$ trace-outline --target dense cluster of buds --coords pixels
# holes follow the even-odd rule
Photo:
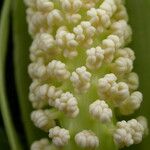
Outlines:
[[[35,110],[31,113],[31,118],[35,126],[43,130],[48,133],[51,140],[46,139],[42,139],[33,143],[30,150],[43,150],[64,148],[65,150],[82,148],[85,149],[96,149],[101,147],[106,150],[104,142],[103,138],[107,135],[109,140],[119,148],[130,145],[140,143],[144,135],[148,133],[147,120],[142,116],[136,119],[132,119],[128,121],[117,121],[117,114],[125,115],[129,115],[135,112],[140,106],[143,99],[142,93],[137,90],[139,85],[138,76],[133,70],[133,63],[135,59],[134,51],[126,46],[131,41],[132,31],[128,23],[128,17],[123,0],[24,0],[27,7],[27,19],[29,32],[33,39],[30,49],[30,55],[31,63],[27,69],[32,80],[30,88],[29,98]]]

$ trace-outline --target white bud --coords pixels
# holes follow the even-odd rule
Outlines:
[[[70,13],[74,12],[78,12],[82,5],[82,1],[80,0],[73,1],[71,0],[60,0],[62,7],[66,12],[67,10],[67,13],[71,12]]]
[[[96,148],[99,146],[99,140],[97,136],[92,131],[88,130],[84,130],[81,132],[77,133],[75,137],[75,141],[77,145],[83,148],[93,148],[91,149]]]
[[[79,112],[78,104],[77,100],[71,93],[67,92],[65,93],[63,93],[59,99],[58,97],[55,101],[55,107],[59,109],[58,110],[62,111],[68,115],[68,116],[73,118],[77,116]]]
[[[128,123],[130,127],[131,131],[130,131],[135,144],[137,144],[141,142],[143,137],[144,132],[144,128],[136,119],[132,119],[128,121]]]
[[[130,73],[126,75],[125,76],[123,80],[124,81],[128,84],[129,88],[129,89],[133,91],[138,89],[139,85],[139,78],[137,74],[133,72]]]
[[[49,141],[47,140],[49,139],[43,138],[38,141],[34,141],[31,146],[31,150],[47,150],[51,149],[51,146]]]
[[[110,121],[112,117],[112,110],[111,110],[106,102],[102,100],[96,100],[96,101],[92,103],[89,107],[89,111],[92,117],[99,120],[103,123],[106,123]]]
[[[51,11],[51,9],[52,11],[54,7],[54,3],[49,1],[50,0],[36,0],[37,9],[40,11],[47,12]]]
[[[31,63],[28,67],[28,72],[30,76],[30,77],[34,79],[35,78],[45,78],[46,76],[46,67],[43,62],[44,61],[39,61]]]
[[[101,49],[101,47],[98,47],[94,48],[88,49],[86,53],[87,53],[86,65],[88,68],[94,70],[92,69],[97,69],[101,67],[104,57],[104,50]]]
[[[120,106],[121,103],[129,97],[129,90],[128,85],[124,82],[120,82],[118,83],[113,85],[110,89],[110,94],[109,92],[110,96],[110,99],[112,99],[115,106]]]
[[[99,79],[98,82],[98,89],[100,93],[101,94],[107,92],[112,86],[115,82],[116,82],[117,78],[114,74],[106,74],[104,77]]]
[[[73,58],[73,57],[77,56],[78,53],[77,52],[76,48],[78,45],[78,43],[75,39],[75,34],[73,33],[68,32],[67,28],[64,26],[60,27],[57,31],[56,36],[56,43],[60,48],[64,49],[64,56],[69,58]]]
[[[54,48],[55,44],[55,43],[54,39],[52,35],[48,33],[43,33],[39,34],[39,36],[37,38],[37,49],[44,50],[42,51],[47,51],[52,48]]]
[[[117,8],[114,0],[104,0],[102,4],[100,6],[101,9],[107,12],[107,14],[111,17],[115,12]]]
[[[113,60],[116,47],[116,42],[115,44],[114,40],[109,37],[109,38],[103,40],[102,43],[102,47],[104,50],[104,61],[107,63],[113,62],[111,61]]]
[[[149,131],[148,127],[148,123],[147,119],[143,116],[139,116],[136,120],[143,126],[144,130],[144,135],[148,135]]]
[[[133,144],[137,144],[141,142],[144,132],[144,128],[136,119],[132,119],[127,122],[125,121],[118,122],[117,125],[116,129],[113,136],[114,138],[115,143],[121,148],[125,146],[129,146]]]
[[[114,34],[118,36],[120,39],[122,47],[123,46],[127,44],[131,41],[132,32],[131,28],[127,23],[125,20],[120,20],[116,22],[115,22],[111,25],[111,29],[113,33]]]
[[[98,81],[98,92],[102,99],[103,98],[105,100],[111,100],[115,106],[119,106],[129,95],[129,89],[127,84],[123,82],[119,82],[117,83],[116,81],[117,79],[115,75],[113,74],[109,74],[105,75],[102,79],[101,77]]]
[[[83,46],[88,47],[93,43],[93,39],[92,38],[95,34],[96,29],[92,26],[90,22],[86,21],[82,21],[78,26],[74,27],[73,31],[74,31],[76,38],[76,39],[79,43],[85,45]]]
[[[38,80],[34,80],[30,86],[29,100],[32,102],[32,106],[35,108],[41,108],[47,105],[48,104],[47,97],[47,93],[49,85],[47,84],[40,84]]]
[[[104,30],[104,29],[109,27],[111,23],[110,21],[110,17],[109,16],[105,10],[92,8],[88,11],[87,10],[87,14],[90,18],[90,23],[96,28],[98,32],[102,33]]]
[[[131,59],[122,57],[119,57],[118,60],[117,58],[113,64],[111,64],[111,68],[112,72],[118,75],[120,75],[128,73],[132,71],[133,67],[133,61]]]
[[[62,90],[57,88],[53,86],[50,86],[48,90],[47,97],[48,95],[48,102],[50,106],[55,106],[55,101],[58,97],[59,99],[62,93],[63,93]]]
[[[91,75],[87,70],[86,72],[86,67],[82,66],[82,67],[75,69],[77,70],[73,72],[70,78],[71,82],[72,82],[74,87],[77,92],[87,92],[87,91],[90,87],[90,81]]]
[[[60,147],[65,146],[68,142],[70,138],[69,131],[63,128],[61,128],[57,126],[49,130],[49,137],[52,138],[52,142],[58,147]]]
[[[50,112],[45,110],[46,111],[42,110],[36,110],[37,111],[33,111],[31,114],[31,119],[36,127],[37,127],[47,132],[48,130],[54,126],[55,126],[55,121],[49,117],[50,115],[48,114],[52,112]]]
[[[47,22],[50,27],[56,24],[57,25],[61,23],[62,21],[63,23],[63,17],[61,11],[57,9],[55,9],[50,12],[49,13],[47,17]]]
[[[59,80],[63,80],[68,78],[70,74],[68,70],[66,69],[66,65],[60,61],[54,60],[53,60],[50,62],[49,63],[47,67],[47,72],[50,77],[53,77],[58,79]]]
[[[128,58],[133,61],[135,60],[135,56],[134,51],[130,48],[127,47],[127,48],[120,49],[116,50],[115,57],[117,58],[121,57],[126,58]]]
[[[77,14],[66,14],[65,16],[68,22],[70,23],[77,24],[81,19],[81,15],[76,13]]]
[[[137,91],[135,92],[133,92],[130,97],[129,97],[123,102],[119,108],[122,114],[127,115],[134,113],[134,111],[138,109],[140,107],[141,103],[143,100],[143,98],[142,93],[141,93]]]
[[[35,34],[38,34],[40,31],[41,30],[43,29],[46,22],[46,14],[44,14],[41,12],[36,12],[34,11],[30,8],[28,8],[27,11],[27,20],[29,27],[28,32],[29,30],[29,32],[33,37],[37,35]]]

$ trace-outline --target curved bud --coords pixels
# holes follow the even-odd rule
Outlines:
[[[89,112],[93,118],[100,120],[102,123],[106,123],[110,121],[112,117],[112,110],[111,110],[106,102],[102,100],[96,100],[96,101],[92,103],[89,107]]]
[[[36,0],[37,9],[40,11],[47,12],[52,11],[54,7],[54,3],[49,1],[50,0]]]
[[[54,86],[50,86],[48,90],[48,95],[47,93],[48,98],[48,102],[50,106],[55,106],[55,103],[56,99],[61,97],[61,94],[64,92],[62,90],[57,88]]]
[[[77,133],[75,137],[75,141],[77,145],[83,148],[97,148],[99,145],[99,139],[98,138],[92,131],[88,130],[84,130],[84,131]]]
[[[52,142],[58,147],[60,147],[65,146],[68,142],[70,138],[69,131],[63,128],[61,128],[58,126],[55,127],[49,130],[49,137],[52,138]]]
[[[132,71],[133,67],[133,61],[131,59],[122,57],[119,57],[118,60],[117,58],[113,64],[111,64],[111,68],[112,72],[118,75],[120,75],[128,73]]]
[[[73,86],[77,92],[82,92],[80,93],[86,92],[88,92],[86,91],[90,88],[90,84],[91,72],[90,74],[87,70],[86,72],[86,67],[82,66],[82,67],[76,69],[76,71],[72,73],[71,78],[70,76],[71,83],[72,81]]]
[[[141,93],[137,91],[135,92],[133,92],[130,97],[129,97],[123,102],[119,108],[122,114],[124,115],[128,115],[134,113],[134,111],[138,109],[140,107],[141,103],[143,100],[143,98],[142,93]]]
[[[50,27],[56,24],[57,25],[61,23],[62,21],[63,23],[63,16],[60,10],[56,9],[55,9],[50,12],[49,13],[47,17],[47,22]]]
[[[82,45],[82,43],[85,47],[89,47],[93,42],[93,39],[92,38],[95,34],[96,30],[91,24],[90,22],[86,21],[82,21],[80,24],[75,27],[74,28],[73,30],[76,37],[75,39]]]
[[[141,116],[140,116],[137,118],[136,119],[144,128],[144,135],[148,135],[149,131],[148,126],[148,122],[146,118],[147,117]]]
[[[137,74],[133,72],[130,73],[124,76],[126,77],[123,79],[128,85],[130,90],[133,91],[138,89],[139,85],[139,78]]]
[[[66,69],[66,65],[60,61],[54,60],[53,60],[50,62],[49,63],[47,67],[47,72],[50,77],[53,77],[58,79],[59,80],[63,80],[68,78],[70,74],[68,70]]]
[[[31,146],[31,150],[46,150],[51,149],[51,146],[49,141],[47,140],[49,139],[43,138],[37,141],[34,141]]]
[[[66,92],[66,93],[61,94],[60,98],[57,98],[55,101],[55,107],[59,109],[58,110],[62,111],[68,115],[69,117],[73,117],[73,118],[77,116],[79,112],[78,104],[77,100],[70,92]]]
[[[51,117],[51,112],[47,110],[36,110],[32,112],[31,115],[31,119],[34,123],[35,126],[47,132],[49,129],[55,126],[55,121],[52,119],[51,119],[50,115]]]
[[[144,128],[136,119],[132,119],[126,122],[127,121],[124,121],[118,122],[117,125],[116,129],[113,136],[114,136],[114,140],[117,145],[122,148],[122,147],[127,146],[129,146],[133,144],[137,144],[141,142],[143,137],[144,132]]]
[[[92,48],[87,50],[86,53],[87,54],[86,65],[88,68],[94,70],[92,69],[97,69],[101,67],[104,57],[104,50],[101,49],[101,47],[95,47],[97,48]]]

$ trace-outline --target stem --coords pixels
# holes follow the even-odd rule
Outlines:
[[[11,1],[9,0],[5,0],[4,5],[2,11],[1,17],[0,32],[0,107],[4,123],[5,128],[7,133],[8,139],[12,150],[22,150],[22,148],[20,142],[18,138],[18,136],[14,127],[10,113],[8,104],[6,95],[5,86],[5,76],[4,72],[6,53],[7,48],[7,44],[9,29],[9,23],[10,7]]]

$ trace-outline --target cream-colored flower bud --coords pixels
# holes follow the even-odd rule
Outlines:
[[[60,0],[61,4],[61,5],[64,11],[65,10],[68,14],[70,11],[70,13],[74,12],[78,12],[79,10],[82,6],[82,1],[80,0],[74,0],[76,1],[70,0]]]
[[[146,118],[147,117],[141,116],[140,116],[136,119],[144,128],[144,135],[148,135],[149,131],[148,126],[148,122]]]
[[[112,40],[115,46],[116,51],[121,45],[119,37],[116,35],[111,34],[111,35],[108,36],[107,39]],[[106,45],[104,43],[104,47],[105,46],[107,47],[107,43]],[[109,44],[108,43],[108,45],[109,45]]]
[[[50,86],[48,90],[48,95],[47,93],[48,98],[48,102],[50,106],[55,106],[55,101],[57,98],[61,98],[60,97],[63,92],[62,90],[57,88],[54,86]]]
[[[28,72],[31,78],[35,79],[36,78],[45,78],[47,73],[46,71],[46,67],[43,62],[44,61],[39,60],[39,61],[31,63],[28,68]]]
[[[121,45],[123,46],[130,42],[131,40],[132,32],[131,28],[127,23],[125,20],[119,20],[118,22],[114,22],[111,26],[111,31],[112,29],[113,34],[117,35],[120,39]]]
[[[73,86],[77,92],[82,92],[80,93],[86,92],[87,92],[87,91],[90,87],[90,81],[91,75],[87,70],[86,72],[86,67],[82,66],[82,67],[75,69],[77,70],[73,72],[70,78],[71,82],[72,82]]]
[[[63,80],[69,78],[70,73],[69,72],[66,68],[66,65],[60,61],[56,60],[52,60],[51,63],[50,61],[47,67],[47,72],[50,77],[57,78],[59,80]]]
[[[123,82],[118,82],[118,83],[116,82],[117,78],[114,74],[109,74],[105,75],[102,79],[101,77],[98,81],[98,92],[102,99],[107,100],[111,100],[115,106],[119,106],[129,95],[129,89],[127,84]]]
[[[55,41],[52,35],[48,33],[41,33],[41,35],[40,33],[38,37],[37,35],[37,49],[44,50],[42,51],[47,51],[52,48],[54,48],[55,44]]]
[[[54,6],[54,3],[48,0],[36,0],[36,5],[38,10],[44,12],[48,12],[52,10],[53,10]]]
[[[66,14],[65,16],[68,22],[70,23],[77,24],[81,19],[81,15],[76,13],[77,14]]]
[[[132,72],[126,75],[125,76],[123,80],[124,81],[128,84],[130,90],[133,91],[138,89],[139,85],[139,79],[138,75],[134,72]]]
[[[134,52],[131,48],[125,47],[127,48],[119,49],[117,50],[115,54],[116,59],[117,58],[121,57],[126,58],[128,58],[133,61],[135,60],[135,56]]]
[[[130,127],[131,131],[130,131],[135,144],[137,144],[141,142],[143,137],[144,132],[144,128],[136,119],[132,119],[128,121],[128,123]]]
[[[114,42],[115,41],[110,38],[106,38],[108,39],[104,39],[102,42],[102,47],[104,50],[104,61],[107,63],[111,63],[114,57],[114,53],[115,53],[116,46]]]
[[[43,138],[38,141],[34,141],[31,146],[31,150],[50,150],[51,148],[50,142],[47,140],[49,139]]]
[[[104,0],[102,4],[100,6],[101,9],[107,12],[107,13],[111,18],[112,16],[115,12],[117,8],[115,2],[115,0]]]
[[[63,18],[64,19],[61,11],[57,9],[55,9],[50,12],[49,13],[47,17],[47,22],[50,27],[54,25],[57,25],[63,22]]]
[[[55,101],[55,106],[58,110],[63,112],[68,115],[68,116],[73,118],[77,116],[79,112],[78,104],[77,99],[69,92],[65,92],[67,93],[63,93],[59,99],[58,97]]]
[[[78,43],[75,39],[75,34],[73,33],[68,32],[67,28],[64,26],[60,27],[57,31],[56,36],[56,43],[60,48],[64,49],[64,56],[68,58],[72,58],[76,56],[77,56],[78,53],[76,48],[78,45]]]
[[[93,118],[100,120],[102,123],[106,123],[110,121],[112,117],[112,110],[111,110],[106,102],[102,100],[96,100],[96,101],[92,103],[89,107],[89,112]]]
[[[110,96],[110,99],[112,99],[115,106],[120,106],[121,103],[129,97],[129,90],[128,85],[124,82],[120,82],[118,83],[113,85],[110,89],[110,94],[109,92]]]
[[[122,121],[117,123],[117,128],[113,136],[114,138],[115,143],[121,148],[125,146],[129,146],[133,144],[134,142],[132,138],[132,135],[131,135],[129,126],[126,121]]]
[[[98,147],[99,145],[99,140],[97,136],[92,131],[88,130],[84,130],[84,131],[77,133],[75,137],[75,141],[77,145],[83,148],[84,148],[91,149],[89,148],[93,149]]]
[[[28,15],[29,12],[30,14],[30,8],[28,9],[27,10],[27,20],[29,27],[28,32],[29,30],[29,32],[33,37],[37,34],[39,33],[37,32],[40,32],[41,28],[42,30],[46,22],[46,15],[40,12],[34,12],[34,10],[32,16],[31,14]]]
[[[70,138],[69,131],[63,128],[61,128],[57,126],[49,130],[49,137],[52,138],[52,142],[58,147],[62,147],[66,145],[68,142]]]
[[[100,93],[100,95],[103,93],[107,92],[109,89],[110,91],[110,89],[115,82],[116,82],[117,78],[114,74],[106,74],[104,77],[99,79],[98,82],[98,89]]]
[[[38,108],[38,109],[43,107],[47,105],[48,103],[47,98],[47,94],[48,86],[50,85],[46,84],[39,84],[41,83],[37,80],[35,80],[31,83],[30,88],[29,99],[32,103],[33,108]]]
[[[100,0],[83,0],[84,2],[83,8],[84,6],[87,10],[88,9],[95,7],[96,3]]]
[[[86,55],[87,53],[86,65],[88,68],[94,70],[92,69],[97,69],[101,67],[104,57],[104,50],[101,49],[101,47],[95,47],[97,48],[92,48],[87,50]]]
[[[117,58],[113,64],[111,64],[111,71],[117,75],[124,75],[122,74],[130,73],[132,71],[133,67],[133,61],[131,59],[122,57],[119,57],[118,60]]]
[[[48,114],[52,112],[49,111],[49,112],[45,110],[46,111],[42,110],[36,110],[32,112],[31,115],[31,119],[36,127],[37,127],[45,131],[46,132],[51,128],[55,126],[55,121],[49,117],[50,115]]]
[[[113,136],[114,138],[115,143],[120,147],[129,146],[133,144],[137,144],[141,142],[143,137],[144,132],[144,128],[136,119],[132,119],[127,122],[125,121],[118,122],[117,125],[116,129]]]
[[[99,9],[93,8],[91,8],[88,12],[87,10],[87,14],[90,18],[90,23],[96,28],[99,33],[101,33],[105,30],[104,29],[109,27],[111,23],[110,20],[110,18],[106,11],[98,8]]]
[[[143,100],[143,98],[142,93],[141,93],[137,91],[135,92],[134,92],[130,95],[132,96],[130,96],[123,102],[119,108],[122,114],[124,115],[128,115],[134,113],[134,111],[138,109],[140,107],[141,103]]]
[[[74,31],[76,38],[76,39],[79,43],[84,45],[85,47],[89,47],[93,42],[92,36],[93,37],[95,35],[96,29],[92,26],[90,22],[86,21],[82,21],[78,26],[74,27],[73,31]]]

